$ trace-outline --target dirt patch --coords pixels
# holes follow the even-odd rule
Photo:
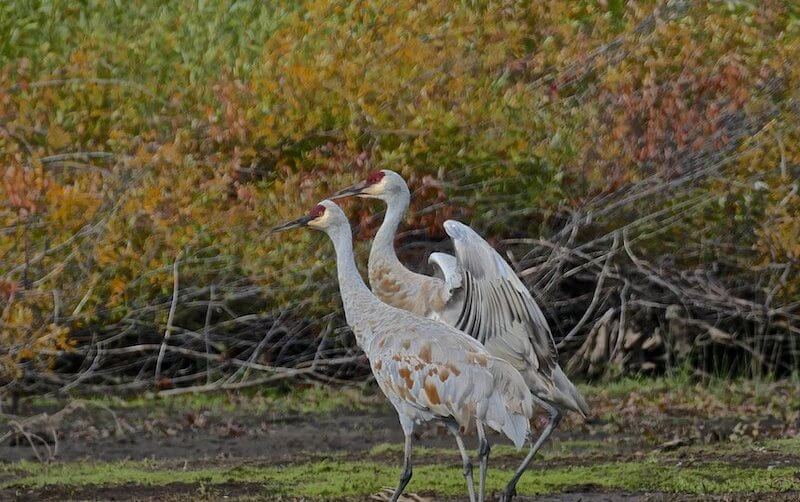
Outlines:
[[[152,414],[140,409],[116,409],[117,421],[109,414],[97,411],[77,414],[66,419],[57,433],[56,461],[179,460],[193,463],[245,459],[267,464],[305,462],[312,451],[314,456],[380,460],[392,463],[401,457],[399,451],[374,456],[368,452],[377,445],[402,443],[403,437],[394,412],[385,408],[368,412],[345,412],[329,415],[278,415],[243,413],[222,414],[199,410],[193,411],[164,409]],[[638,460],[657,450],[658,446],[681,434],[697,434],[687,429],[688,425],[666,415],[643,423],[613,424],[598,419],[590,423],[565,424],[554,434],[550,457],[539,463],[545,466],[583,465],[601,461]],[[775,462],[790,463],[798,459],[790,455],[753,451],[729,455],[721,451],[710,456],[741,465],[768,466]],[[13,437],[0,444],[0,459],[5,462],[37,459],[26,441]],[[430,448],[454,448],[453,439],[442,427],[431,426],[421,433],[416,444]],[[728,430],[738,421],[730,416],[693,422],[693,426],[702,430]],[[708,452],[699,454],[684,448],[663,453],[674,462],[696,462],[709,458]],[[509,455],[494,452],[493,465],[511,467],[524,453]],[[562,441],[594,444],[593,448],[571,448],[569,452],[553,452]],[[429,462],[458,462],[458,458],[447,455],[433,455]],[[495,444],[507,444],[503,438],[495,434],[490,437]]]
[[[207,470],[215,472],[238,469],[257,470],[261,467],[281,470],[323,460],[337,461],[361,461],[391,470],[391,480],[400,466],[402,435],[395,412],[386,406],[376,406],[366,411],[344,410],[329,414],[261,413],[242,408],[177,407],[161,404],[148,408],[86,409],[72,414],[61,423],[51,448],[57,448],[56,463],[79,461],[104,462],[124,460],[149,461],[136,468],[161,472]],[[611,414],[587,423],[567,421],[559,428],[534,467],[547,473],[604,464],[634,464],[652,461],[657,466],[678,468],[718,462],[727,466],[763,469],[800,467],[800,456],[790,450],[754,447],[747,434],[753,433],[760,440],[785,437],[786,425],[771,417],[741,416],[691,416],[666,412],[657,415]],[[40,488],[10,488],[0,491],[0,500],[169,500],[238,499],[274,500],[268,485],[248,476],[235,483],[226,475],[212,484],[168,477],[164,485],[129,484],[151,482],[125,476],[123,485],[97,486],[68,486],[53,484]],[[717,497],[617,491],[595,485],[576,485],[548,496],[518,500],[585,501],[748,500],[747,494]],[[415,461],[418,466],[444,466],[460,473],[460,462],[451,436],[443,428],[432,426],[422,431],[417,442]],[[0,445],[0,483],[11,483],[19,474],[13,470],[14,462],[36,459],[26,441],[10,438]],[[513,470],[526,453],[498,447],[491,453],[491,468]],[[749,500],[796,500],[797,494],[754,494]],[[495,433],[490,437],[494,444],[509,444]],[[50,483],[70,483],[69,478],[56,478]],[[468,447],[475,448],[475,438],[470,436]],[[628,483],[611,486],[632,488]],[[39,431],[45,437],[49,431]]]
[[[703,502],[707,501],[720,502],[762,502],[766,500],[780,502],[796,501],[800,499],[800,492],[787,492],[762,494],[706,495],[701,496],[670,493],[634,493],[615,491],[572,491],[566,493],[536,497],[518,497],[514,499],[523,502],[649,502]]]
[[[269,487],[262,484],[226,483],[210,486],[198,484],[174,483],[160,486],[124,485],[105,487],[84,487],[80,488],[56,486],[32,490],[4,491],[0,492],[0,501],[12,501],[19,502],[33,500],[50,502],[98,500],[109,501],[140,501],[138,502],[216,500],[245,498],[249,500],[280,501],[302,500],[289,497],[271,495]],[[699,502],[703,501],[724,502],[760,502],[767,500],[778,502],[787,502],[800,500],[800,492],[788,492],[761,494],[707,495],[703,496],[668,493],[641,493],[618,491],[607,491],[588,485],[582,485],[563,493],[533,497],[519,496],[514,499],[520,502]],[[445,502],[468,502],[466,497],[438,499],[423,491],[417,495],[431,501],[438,500]],[[369,497],[341,499],[349,501],[369,501]],[[496,496],[487,496],[487,500],[497,500]]]
[[[120,418],[128,427],[120,434],[113,423],[102,417],[94,422],[83,416],[67,421],[59,432],[57,461],[70,461],[88,459],[98,461],[155,459],[156,460],[191,459],[257,458],[271,462],[291,462],[299,452],[312,450],[318,453],[360,451],[381,443],[402,441],[402,434],[397,425],[397,418],[387,413],[371,414],[345,414],[341,416],[327,416],[283,417],[273,420],[245,415],[237,415],[225,417],[211,415],[188,420],[184,414],[156,418],[144,417],[135,412],[126,414],[123,410]],[[0,445],[0,458],[6,461],[35,460],[35,455],[26,442],[13,437]]]
[[[269,491],[267,486],[255,483],[225,483],[210,485],[179,483],[173,483],[159,486],[129,485],[75,487],[58,485],[37,489],[21,489],[14,492],[7,490],[0,492],[0,500],[6,500],[27,501],[31,500],[46,501],[95,500],[114,501],[133,500],[142,501],[185,500],[219,500],[225,498],[251,497],[255,496],[269,498]]]

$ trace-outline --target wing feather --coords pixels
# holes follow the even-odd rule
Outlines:
[[[507,262],[481,237],[468,226],[453,220],[444,222],[444,228],[453,240],[461,286],[452,292],[443,319],[482,342],[496,355],[502,355],[519,369],[530,364],[549,378],[557,364],[557,351],[551,332],[542,312],[527,289]]]
[[[461,287],[462,283],[462,279],[456,258],[453,256],[445,253],[437,252],[431,254],[428,259],[428,262],[437,268],[438,273],[444,281],[449,291],[451,292],[456,289]]]

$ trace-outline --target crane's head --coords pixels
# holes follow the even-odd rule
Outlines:
[[[405,180],[397,173],[387,169],[374,171],[369,174],[366,179],[338,192],[331,197],[332,200],[355,196],[365,198],[375,198],[383,200],[387,202],[392,199],[399,196],[409,197],[409,191]]]
[[[342,226],[348,226],[348,221],[346,216],[342,210],[336,204],[329,200],[323,200],[311,209],[306,215],[291,221],[282,224],[270,230],[270,233],[275,233],[293,228],[304,227],[308,227],[328,232],[327,231],[332,228]]]

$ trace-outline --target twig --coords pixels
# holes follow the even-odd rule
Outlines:
[[[579,321],[561,341],[556,345],[559,350],[565,347],[576,335],[593,313],[599,299],[602,289],[604,281],[609,269],[611,260],[615,254],[619,243],[619,235],[615,234],[614,240],[611,251],[607,255],[603,268],[598,278],[593,297],[588,307]]]
[[[207,383],[210,383],[211,379],[210,364],[208,357],[210,353],[209,332],[215,298],[215,286],[212,284],[210,288],[208,305],[206,311],[204,326],[203,331],[203,336],[205,344],[206,356],[207,356],[206,363]]]
[[[57,452],[57,426],[60,425],[64,418],[75,411],[85,407],[85,402],[81,400],[71,401],[57,412],[50,415],[43,413],[21,420],[12,420],[8,423],[13,429],[0,437],[0,443],[4,441],[14,434],[20,434],[25,437],[31,447],[34,454],[40,462],[52,460]],[[47,442],[39,436],[29,431],[34,426],[41,426],[48,430],[53,435],[55,448],[51,449]],[[45,445],[47,455],[46,459],[42,457],[37,448],[34,439]]]
[[[620,317],[617,338],[611,353],[608,358],[613,361],[622,346],[624,338],[626,326],[627,298],[628,290],[630,286],[630,282],[626,281],[620,293]]]
[[[180,252],[173,263],[173,291],[171,304],[168,316],[167,323],[163,338],[156,365],[154,378],[157,382],[161,375],[161,371],[162,363],[166,349],[167,344],[172,331],[172,326],[178,301],[179,285],[179,266],[181,254]]]
[[[284,379],[315,373],[317,368],[321,364],[315,363],[310,366],[305,368],[299,368],[285,369],[276,374],[261,378],[251,380],[232,383],[225,383],[221,382],[191,387],[184,387],[162,390],[157,393],[158,396],[168,396],[189,393],[195,393],[225,390],[236,390],[260,385]],[[343,358],[337,361],[328,360],[327,363],[341,364],[347,362],[353,362],[363,357],[360,355],[347,358]]]
[[[115,154],[109,152],[93,151],[91,152],[74,152],[55,155],[46,156],[39,159],[44,164],[61,162],[71,160],[87,162],[91,159],[106,159],[110,160],[115,158]]]

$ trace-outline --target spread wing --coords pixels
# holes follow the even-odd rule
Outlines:
[[[492,354],[510,362],[519,370],[529,365],[549,377],[557,364],[557,350],[548,325],[541,310],[509,264],[481,237],[468,226],[453,220],[444,222],[444,229],[453,240],[458,268],[456,272],[461,280],[460,288],[455,289],[442,316],[442,320],[469,334],[484,344]],[[446,279],[448,273],[442,268]]]

